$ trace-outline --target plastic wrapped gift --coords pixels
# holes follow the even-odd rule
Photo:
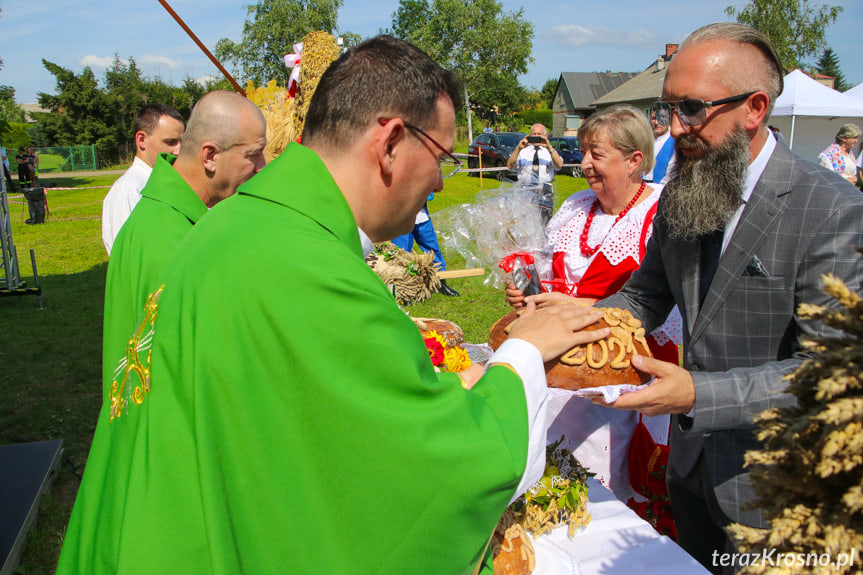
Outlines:
[[[549,275],[550,257],[544,253],[545,235],[534,190],[515,186],[481,191],[476,197],[474,203],[448,207],[434,214],[435,226],[442,244],[450,250],[455,250],[465,258],[467,267],[482,267],[492,270],[483,283],[501,289],[508,277],[527,295],[539,292],[539,277]]]

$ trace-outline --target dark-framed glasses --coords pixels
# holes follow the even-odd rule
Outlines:
[[[417,132],[426,138],[446,155],[438,159],[441,172],[443,178],[449,178],[461,169],[462,163],[431,136],[417,126],[405,122],[404,126]]]
[[[707,101],[693,98],[674,101],[657,101],[652,108],[658,123],[665,127],[670,126],[675,108],[682,124],[689,126],[698,126],[706,120],[708,108],[716,106],[745,100],[757,92],[755,91],[750,92],[712,101]]]
[[[462,167],[462,162],[458,159],[431,136],[417,126],[404,122],[405,127],[418,133],[426,138],[436,147],[446,155],[438,159],[439,167],[443,178],[449,178],[459,171]],[[379,124],[384,125],[391,120],[384,118],[379,118]]]

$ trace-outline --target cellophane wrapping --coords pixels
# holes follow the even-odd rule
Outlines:
[[[550,268],[550,257],[545,254],[545,234],[534,190],[515,185],[480,192],[473,203],[447,207],[434,214],[434,224],[441,242],[448,250],[455,250],[465,258],[467,267],[480,267],[491,270],[484,280],[484,284],[499,289],[503,287],[507,279],[513,280],[517,287],[526,293],[531,283],[538,288],[540,277],[548,277]]]

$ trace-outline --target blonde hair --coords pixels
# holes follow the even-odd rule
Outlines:
[[[835,143],[840,144],[847,138],[859,138],[861,135],[861,129],[857,125],[852,123],[848,123],[841,126],[835,138]]]
[[[606,130],[612,146],[622,152],[627,157],[639,150],[642,154],[643,158],[639,167],[641,175],[649,172],[654,167],[654,139],[652,130],[645,114],[631,105],[616,105],[591,116],[583,122],[578,131],[579,141],[591,140],[602,129]]]

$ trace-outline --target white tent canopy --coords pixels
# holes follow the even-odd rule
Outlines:
[[[844,93],[844,95],[853,97],[862,101],[863,101],[863,82],[854,87]]]
[[[799,70],[794,70],[784,77],[784,90],[775,103],[769,123],[777,127],[785,134],[790,147],[800,155],[816,162],[818,154],[833,142],[836,134],[842,125],[848,123],[863,124],[863,100],[836,91],[816,81]]]

